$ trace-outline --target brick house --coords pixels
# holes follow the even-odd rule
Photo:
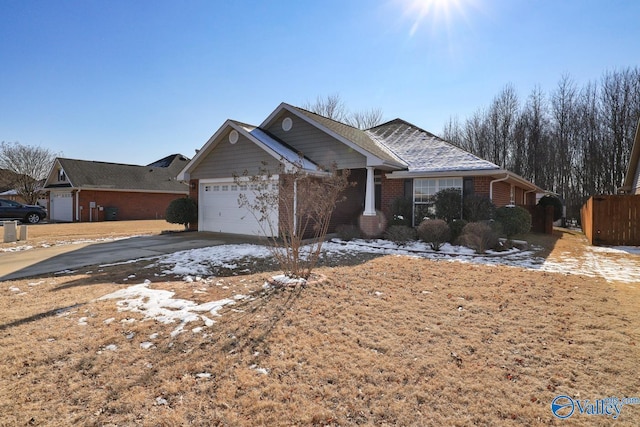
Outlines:
[[[66,222],[91,222],[109,220],[135,220],[164,218],[166,209],[171,201],[177,198],[187,196],[189,192],[186,184],[175,179],[177,175],[190,160],[178,153],[144,166],[60,158],[56,158],[44,185],[44,191],[47,197],[47,207],[51,221]]]
[[[339,204],[332,219],[333,225],[359,223],[366,233],[374,235],[380,232],[384,222],[381,218],[391,216],[391,202],[398,197],[411,198],[415,212],[429,207],[436,192],[444,188],[458,188],[465,194],[478,194],[488,196],[498,207],[509,204],[535,205],[536,193],[544,190],[521,177],[455,146],[399,118],[367,130],[362,130],[282,102],[258,127],[229,119],[217,130],[179,174],[178,179],[189,182],[190,196],[198,200],[199,211],[198,230],[244,234],[257,234],[259,229],[255,220],[238,206],[238,194],[249,194],[234,182],[233,176],[246,171],[254,175],[262,165],[274,170],[281,164],[293,166],[302,153],[304,161],[301,167],[311,173],[316,172],[324,166],[335,164],[338,169],[349,169],[356,186],[350,189],[346,201]]]

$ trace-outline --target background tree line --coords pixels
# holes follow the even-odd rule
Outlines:
[[[442,137],[458,146],[532,181],[542,188],[559,194],[566,202],[568,218],[579,218],[580,207],[591,194],[614,194],[621,185],[627,169],[635,133],[640,115],[640,69],[636,67],[605,72],[598,81],[587,83],[580,88],[569,75],[562,76],[554,90],[546,94],[537,86],[526,99],[521,99],[512,85],[506,85],[487,107],[481,108],[463,121],[453,116],[444,127]]]

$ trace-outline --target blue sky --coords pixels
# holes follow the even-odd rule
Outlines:
[[[297,106],[330,94],[339,94],[350,110],[382,109],[385,120],[400,117],[437,134],[451,115],[464,118],[485,105],[509,82],[524,99],[536,85],[547,93],[554,90],[563,73],[571,76],[578,85],[599,79],[605,71],[640,66],[640,2],[612,0],[425,0],[224,1],[44,0],[0,0],[0,141],[45,147],[71,158],[138,164],[146,164],[172,153],[194,154],[228,117],[257,125],[283,101]]]

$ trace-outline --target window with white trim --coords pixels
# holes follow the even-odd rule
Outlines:
[[[441,190],[450,188],[459,189],[462,195],[463,185],[463,178],[424,178],[414,179],[413,188],[414,216],[414,225],[418,225],[425,217],[434,217],[436,213],[435,210],[435,200],[434,196]]]

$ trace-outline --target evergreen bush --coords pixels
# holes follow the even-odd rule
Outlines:
[[[167,222],[175,224],[183,224],[186,231],[189,227],[189,225],[197,221],[197,213],[198,215],[197,203],[193,198],[187,197],[183,197],[174,200],[170,203],[165,212],[165,217]]]
[[[459,188],[446,188],[436,193],[434,198],[436,218],[442,219],[449,223],[455,219],[460,219],[462,214],[462,194]]]
[[[390,221],[391,225],[400,225],[411,226],[412,213],[413,207],[413,203],[411,199],[406,197],[398,197],[393,199],[391,203],[390,209],[392,217]]]
[[[553,220],[556,221],[562,218],[563,210],[563,205],[561,200],[557,197],[553,195],[545,195],[538,201],[538,205],[543,206],[554,206],[554,213]]]
[[[450,235],[449,243],[456,244],[458,239],[462,233],[463,228],[469,223],[463,219],[455,219],[449,223]]]
[[[502,227],[502,231],[509,240],[516,234],[526,233],[530,231],[532,222],[531,215],[527,210],[519,206],[504,206],[496,209],[496,221],[500,223]]]
[[[496,208],[490,199],[486,196],[475,194],[464,196],[463,207],[463,217],[466,221],[471,222],[485,221],[494,218]]]

